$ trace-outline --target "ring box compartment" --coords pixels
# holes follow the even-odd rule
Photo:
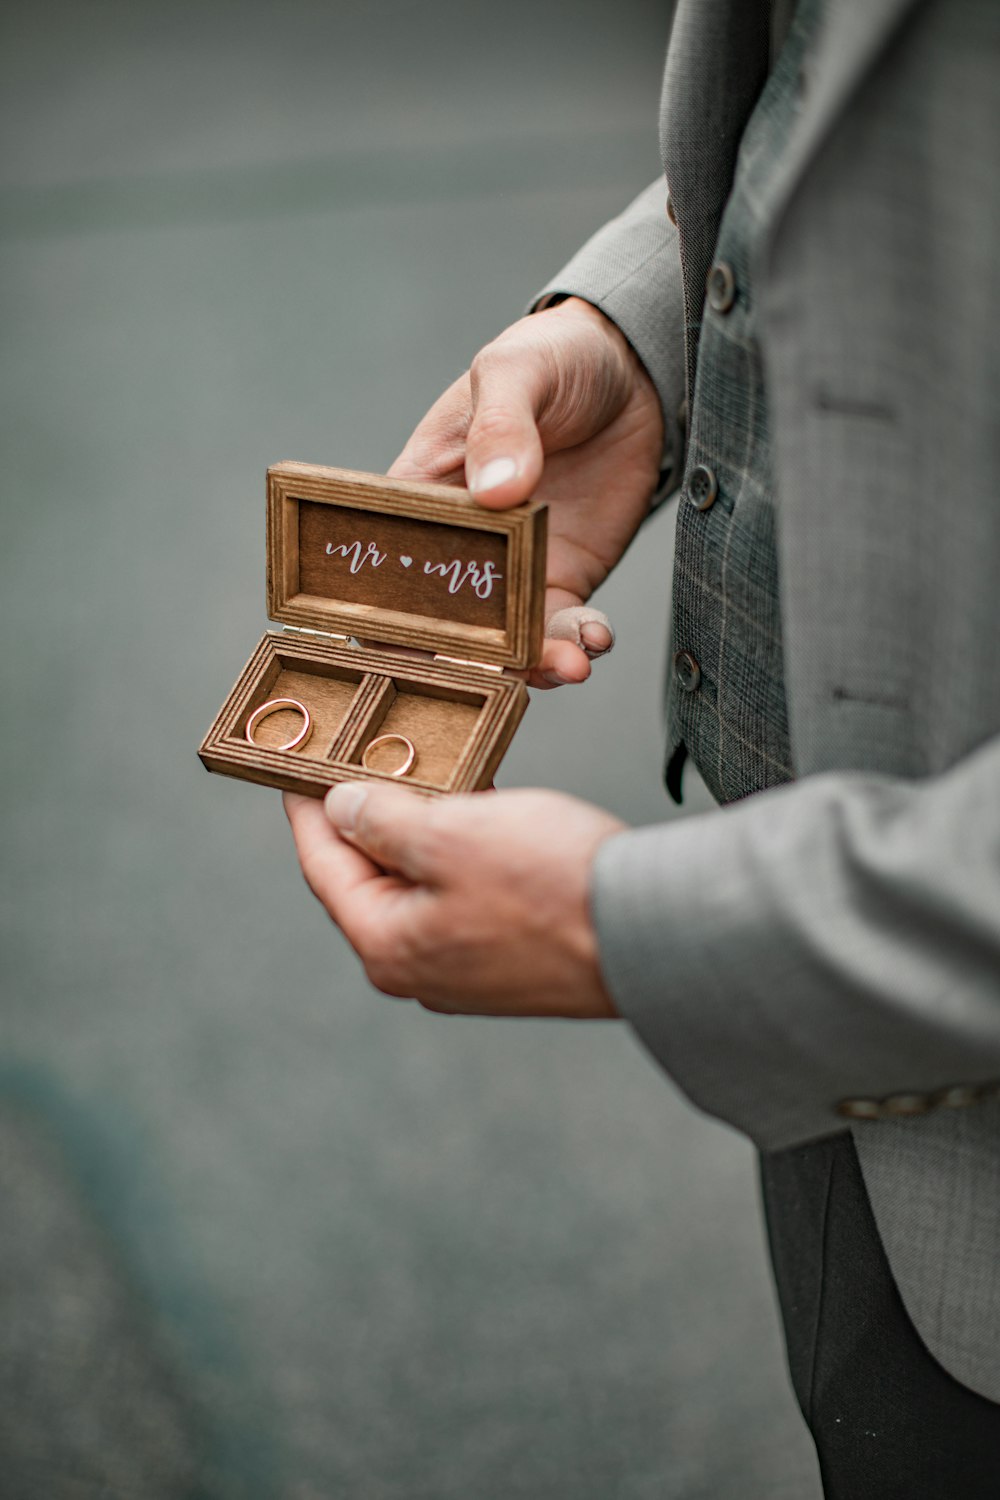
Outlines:
[[[464,768],[466,755],[473,751],[485,728],[489,738],[488,706],[494,714],[507,706],[502,702],[491,703],[488,695],[474,690],[462,691],[450,675],[446,684],[416,680],[402,675],[382,679],[383,688],[355,743],[342,757],[358,766],[369,745],[380,736],[394,734],[406,736],[418,749],[418,762],[405,781],[426,784],[435,789],[450,790],[451,777]],[[377,747],[369,759],[371,769],[390,773],[402,758],[403,746],[390,744]]]
[[[288,462],[268,470],[268,613],[286,627],[264,635],[198,750],[208,769],[262,784],[319,796],[341,779],[392,779],[428,794],[488,788],[527,705],[527,690],[519,678],[502,675],[503,666],[527,668],[541,657],[546,509],[529,504],[507,512],[483,511],[461,490]],[[287,707],[257,721],[252,745],[246,738],[246,723],[255,709],[277,698],[292,698],[307,706],[313,722],[309,739],[293,750],[278,749],[302,728],[301,713]],[[400,743],[375,747],[365,768],[360,761],[371,742],[385,734],[405,735],[414,745],[415,761],[405,777],[391,777],[406,751]]]
[[[258,707],[273,699],[290,698],[307,704],[312,718],[312,730],[308,741],[296,755],[306,753],[312,758],[325,759],[330,756],[365,677],[363,670],[332,663],[312,663],[301,660],[286,650],[280,637],[268,636],[274,646],[263,670],[255,675],[251,694],[238,716],[234,731],[237,741],[249,745],[245,738],[246,722]],[[257,748],[275,749],[293,738],[302,728],[302,717],[295,709],[283,708],[261,719],[253,729]]]

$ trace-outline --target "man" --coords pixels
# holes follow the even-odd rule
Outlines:
[[[794,1387],[815,1438],[828,1497],[983,1497],[1000,1495],[1000,672],[999,336],[993,309],[1000,178],[1000,8],[986,0],[803,0],[794,8],[758,0],[679,0],[672,30],[660,121],[666,181],[657,183],[581,251],[524,318],[492,343],[419,425],[392,473],[467,483],[480,504],[504,508],[534,494],[550,503],[549,611],[582,605],[622,554],[656,494],[679,485],[667,782],[676,795],[686,754],[727,809],[682,823],[628,832],[602,811],[552,794],[517,792],[427,804],[397,788],[338,787],[322,806],[287,799],[306,878],[361,955],[376,986],[436,1009],[495,1014],[625,1017],[696,1103],[746,1132],[761,1147],[764,1196]],[[580,641],[550,640],[534,685],[582,681],[609,636],[595,623]]]

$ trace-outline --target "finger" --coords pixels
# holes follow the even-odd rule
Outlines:
[[[325,815],[323,804],[314,798],[285,793],[283,800],[303,873],[311,889],[339,925],[353,897],[365,886],[382,877],[382,871],[359,850],[341,839]]]
[[[440,835],[438,831],[435,806],[430,800],[404,788],[360,782],[338,784],[328,793],[324,804],[326,816],[342,838],[349,841],[380,867],[398,872],[415,884],[436,884],[441,871]]]
[[[615,642],[615,633],[610,620],[604,612],[588,605],[561,608],[548,619],[545,631],[547,639],[568,640],[581,647],[592,660],[611,651]]]
[[[537,428],[537,416],[546,398],[551,378],[542,354],[520,348],[508,350],[496,344],[487,346],[474,360],[470,374],[472,414],[466,438],[465,474],[468,488],[477,501],[490,508],[507,509],[529,498],[541,479],[544,460],[542,441]]]
[[[528,685],[541,690],[584,683],[591,674],[591,661],[610,650],[614,643],[614,630],[607,616],[592,606],[581,604],[578,597],[563,589],[549,588],[546,595],[547,624],[541,659],[527,676]]]
[[[544,690],[556,687],[582,684],[589,678],[592,670],[590,660],[583,649],[568,641],[547,640],[543,644],[541,659],[528,676],[529,685]]]

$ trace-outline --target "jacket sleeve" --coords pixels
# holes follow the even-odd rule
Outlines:
[[[577,296],[597,306],[620,328],[640,358],[659,395],[664,421],[664,475],[680,476],[685,431],[681,411],[685,395],[684,317],[682,280],[677,231],[666,214],[667,188],[661,177],[644,190],[623,213],[602,227],[532,301],[531,310],[541,310],[557,296]]]
[[[622,833],[603,845],[596,864],[592,896],[604,975],[618,1008],[695,1104],[746,1133],[763,1149],[777,1149],[844,1128],[850,1119],[886,1118],[967,1103],[996,1092],[1000,1071],[1000,740],[991,741],[942,775],[911,783],[854,773],[818,775],[681,822]]]

